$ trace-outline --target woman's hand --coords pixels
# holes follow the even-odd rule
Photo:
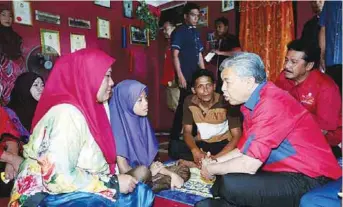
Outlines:
[[[150,169],[152,176],[154,176],[161,171],[162,168],[164,168],[164,166],[161,162],[155,161],[157,162],[154,162],[151,164]]]
[[[135,178],[130,175],[124,174],[121,174],[117,175],[118,179],[120,192],[125,194],[133,192],[138,182]]]
[[[170,186],[172,190],[176,187],[177,188],[181,188],[183,186],[184,182],[184,181],[180,176],[175,173],[172,173],[171,176],[171,186]]]
[[[11,164],[7,163],[6,162],[5,171],[5,176],[6,180],[11,180],[15,178],[17,174],[17,172],[13,166]]]

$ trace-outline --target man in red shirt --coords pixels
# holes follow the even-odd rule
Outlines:
[[[216,175],[216,180],[212,188],[213,198],[197,202],[196,207],[211,206],[238,206],[291,207],[299,206],[301,196],[312,189],[325,184],[332,179],[338,179],[342,172],[326,140],[317,124],[309,112],[287,92],[266,81],[266,75],[263,62],[258,55],[244,52],[224,60],[221,66],[222,70],[223,87],[224,97],[232,105],[242,105],[241,110],[244,116],[243,129],[243,134],[236,149],[214,160],[207,158],[202,161],[201,175],[207,179],[211,179]]]
[[[341,148],[337,146],[341,142],[342,136],[342,105],[339,89],[333,80],[328,76],[316,69],[318,66],[320,58],[320,49],[314,45],[308,45],[304,42],[300,40],[294,40],[288,44],[288,51],[285,58],[284,69],[276,83],[277,86],[287,91],[307,109],[312,115],[314,119],[319,125],[328,142],[331,146],[336,156],[342,156]]]

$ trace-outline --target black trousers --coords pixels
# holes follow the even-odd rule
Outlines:
[[[328,66],[326,69],[326,74],[330,76],[335,82],[338,86],[340,90],[341,94],[342,97],[342,64],[336,64],[338,65]]]
[[[172,129],[171,128],[170,138],[173,140],[179,140],[180,134],[182,129],[183,111],[183,107],[185,98],[189,95],[192,94],[191,90],[190,83],[187,83],[187,89],[181,88],[180,89],[180,93],[179,102],[177,108],[175,112]]]
[[[182,159],[190,161],[193,161],[193,156],[190,150],[186,144],[183,140],[170,140],[168,154],[169,152],[169,157],[170,157],[176,160],[178,159]],[[201,141],[195,143],[199,148],[203,149],[204,152],[208,152],[208,151],[212,154],[210,155],[215,155],[218,153],[229,143],[228,140],[224,140],[220,142],[210,143],[205,142]]]
[[[217,176],[216,180],[211,190],[214,198],[205,199],[195,204],[196,207],[207,207],[211,206],[216,207],[293,207],[298,207],[302,196],[314,188],[319,186],[324,185],[330,181],[330,179],[324,177],[312,178],[299,173],[286,173],[258,172],[254,175],[239,173],[232,173],[221,176]]]

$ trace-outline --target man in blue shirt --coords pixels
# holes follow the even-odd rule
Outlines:
[[[196,26],[198,22],[200,13],[199,6],[193,3],[187,3],[184,7],[183,11],[184,19],[184,24],[176,29],[171,36],[171,44],[173,63],[176,72],[179,85],[180,89],[180,96],[178,106],[175,113],[173,125],[171,132],[171,139],[179,139],[180,133],[182,128],[183,106],[184,100],[186,96],[192,94],[190,85],[192,78],[192,74],[199,68],[204,69],[204,63],[203,59],[202,52],[204,48],[200,40],[200,36],[198,31],[196,30]]]
[[[320,18],[319,22],[321,29],[319,35],[319,43],[321,50],[321,69],[325,69],[326,73],[333,78],[333,79],[339,87],[342,95],[342,1],[326,1],[323,8]]]

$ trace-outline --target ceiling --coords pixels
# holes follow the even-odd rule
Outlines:
[[[155,7],[157,7],[163,4],[173,1],[174,0],[146,0],[146,3],[151,5]]]

